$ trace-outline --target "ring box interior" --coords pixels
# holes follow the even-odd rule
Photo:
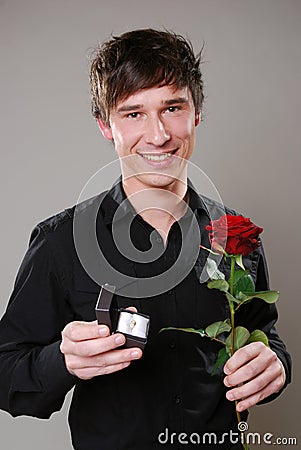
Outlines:
[[[123,347],[127,348],[138,347],[143,350],[146,345],[150,321],[150,317],[144,314],[138,313],[122,308],[118,308],[115,293],[116,287],[111,285],[105,284],[101,288],[95,309],[97,319],[99,324],[107,325],[112,333],[121,332],[126,338],[126,342]]]

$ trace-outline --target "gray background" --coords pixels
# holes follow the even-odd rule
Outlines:
[[[0,314],[4,311],[20,261],[26,249],[30,231],[37,222],[75,203],[82,188],[95,171],[115,158],[114,150],[101,137],[89,111],[88,58],[89,49],[113,33],[118,34],[132,28],[165,26],[190,37],[197,50],[205,42],[203,71],[205,76],[206,104],[205,117],[198,129],[198,141],[193,159],[212,179],[226,204],[244,213],[265,229],[264,239],[271,275],[272,287],[281,291],[279,331],[294,356],[294,382],[280,399],[268,405],[252,408],[250,424],[251,431],[269,432],[277,436],[299,436],[300,362],[298,347],[300,343],[300,221],[300,162],[301,2],[297,0],[190,0],[183,1],[161,0],[146,1],[55,0],[1,0],[0,5],[1,91],[1,234],[1,293]],[[53,415],[50,421],[25,418],[12,419],[7,413],[0,412],[0,445],[2,450],[67,450],[71,448],[66,420],[70,395],[62,411]]]

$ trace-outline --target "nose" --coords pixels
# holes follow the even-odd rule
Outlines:
[[[162,120],[161,117],[155,116],[157,117],[149,117],[146,124],[145,135],[145,139],[146,143],[151,144],[157,146],[163,146],[166,142],[170,140],[171,136],[166,127],[166,126]]]

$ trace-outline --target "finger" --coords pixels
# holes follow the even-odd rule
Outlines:
[[[64,329],[62,333],[62,336],[67,338],[72,341],[78,341],[94,339],[101,337],[108,336],[110,332],[109,328],[105,325],[98,325],[97,321],[89,322],[85,322],[75,321],[68,324]]]
[[[274,371],[266,370],[255,378],[247,383],[230,390],[227,392],[226,396],[228,400],[237,400],[249,397],[261,391],[275,379]]]
[[[242,383],[244,383],[252,379],[257,376],[264,371],[267,367],[267,360],[261,357],[257,357],[257,358],[246,364],[238,369],[234,372],[224,378],[224,384],[228,387],[236,386]]]
[[[125,344],[126,340],[125,336],[121,333],[117,333],[108,337],[100,338],[96,338],[87,340],[77,341],[70,340],[67,338],[62,342],[61,347],[61,351],[65,354],[70,354],[78,356],[87,357],[93,357],[91,356],[102,354],[111,350],[115,349],[120,346]]]
[[[224,378],[224,384],[228,387],[235,386],[239,384],[244,383],[256,377],[261,373],[267,369],[273,367],[275,368],[274,364],[278,359],[276,353],[267,348],[265,349],[267,350],[256,356],[250,361],[229,375]]]
[[[137,308],[132,306],[128,307],[125,309],[132,311],[133,312],[137,312]]]
[[[93,358],[95,365],[100,366],[105,366],[114,365],[119,363],[130,362],[134,360],[140,359],[142,356],[142,350],[139,348],[131,348],[129,349],[121,349],[108,352],[102,355],[97,356]]]
[[[96,376],[105,375],[118,371],[122,370],[126,368],[130,365],[130,362],[123,362],[125,363],[121,363],[109,366],[103,367],[92,367],[79,369],[75,371],[75,375],[79,378],[86,380],[93,378]]]
[[[279,391],[282,387],[278,380],[273,380],[273,381],[260,391],[238,402],[237,407],[236,406],[237,411],[241,412],[255,405],[259,402],[263,400],[274,393]]]
[[[228,391],[226,395],[229,400],[237,400],[245,398],[255,394],[263,390],[267,386],[275,381],[277,385],[277,388],[279,391],[285,382],[285,372],[283,366],[281,362],[277,360],[275,364],[270,365],[260,374],[248,382],[235,388]]]
[[[137,348],[130,349],[125,349],[115,350],[109,351],[103,354],[98,355],[91,357],[81,357],[73,355],[68,356],[68,365],[72,371],[77,370],[82,368],[103,367],[132,361],[141,358],[142,354],[141,349]]]
[[[265,352],[268,348],[263,343],[259,342],[254,342],[243,347],[237,350],[230,358],[227,362],[224,367],[224,372],[227,376],[232,373],[256,357],[261,353]]]

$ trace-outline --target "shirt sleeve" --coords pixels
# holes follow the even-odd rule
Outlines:
[[[63,355],[60,351],[61,331],[68,322],[72,320],[72,313],[68,305],[67,296],[45,233],[38,225],[33,231],[30,240],[29,247],[21,264],[8,305],[7,309],[0,323],[0,408],[8,412],[13,416],[28,415],[46,419],[54,412],[61,408],[66,394],[75,384],[76,378],[69,373],[66,368]]]
[[[254,299],[248,304],[241,308],[238,318],[239,322],[250,331],[257,329],[264,331],[268,338],[270,347],[277,355],[284,367],[286,375],[286,379],[285,384],[279,392],[273,394],[262,401],[258,404],[266,403],[273,400],[278,397],[285,388],[291,381],[291,372],[292,364],[291,357],[278,333],[275,325],[278,318],[278,314],[276,304],[269,304],[260,299]],[[255,287],[257,292],[271,289],[270,288],[269,281],[268,269],[263,247],[262,245],[257,252],[258,261]]]

